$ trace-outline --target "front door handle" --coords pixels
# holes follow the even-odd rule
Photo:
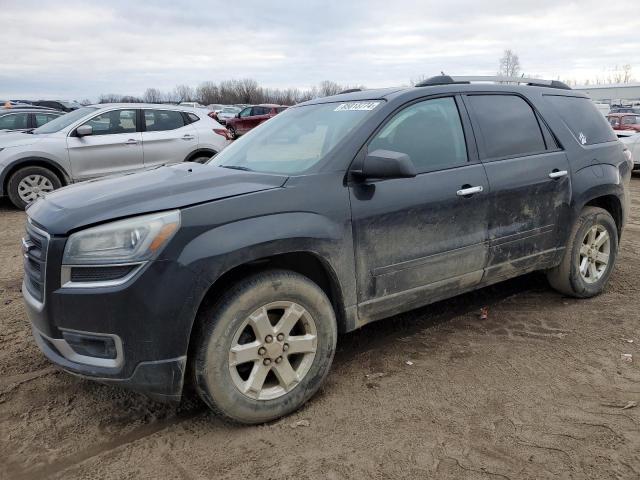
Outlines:
[[[138,143],[138,141],[134,139],[130,139],[125,142],[126,145],[137,145]]]
[[[554,169],[553,171],[548,174],[549,178],[553,179],[557,179],[565,176],[568,175],[568,171],[564,170],[560,170]]]
[[[466,197],[483,191],[483,186],[475,186],[473,187],[469,186],[465,186],[456,192],[457,196]]]
[[[195,138],[193,135],[189,134],[185,134],[182,138],[184,139],[182,140],[191,140]]]

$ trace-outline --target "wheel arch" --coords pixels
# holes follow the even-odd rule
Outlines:
[[[190,153],[184,160],[184,162],[189,162],[198,157],[199,156],[207,155],[209,154],[212,156],[217,155],[215,154],[219,153],[212,149],[208,148],[199,148]]]
[[[0,195],[7,195],[7,187],[9,180],[13,174],[22,168],[33,166],[37,166],[49,169],[57,176],[63,186],[68,185],[71,181],[70,177],[64,169],[57,163],[49,159],[42,157],[26,157],[15,161],[8,165],[0,174]]]
[[[602,208],[608,212],[613,218],[618,231],[618,237],[620,237],[622,233],[623,219],[623,214],[622,203],[616,195],[612,194],[607,194],[593,198],[584,204],[583,208],[590,206]]]

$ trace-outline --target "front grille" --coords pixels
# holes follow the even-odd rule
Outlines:
[[[25,285],[30,294],[38,301],[43,302],[45,291],[45,271],[48,242],[48,238],[46,233],[34,227],[28,221],[26,229],[26,234],[23,240],[24,270],[25,272]]]

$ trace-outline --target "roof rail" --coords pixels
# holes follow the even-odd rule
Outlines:
[[[435,76],[417,84],[416,87],[452,84],[468,84],[474,82],[512,83],[521,84],[526,84],[530,86],[539,86],[571,90],[571,87],[560,81],[539,79],[523,77],[497,76],[453,76],[442,75]]]
[[[362,89],[360,88],[349,88],[351,89],[347,89],[340,92],[337,94],[344,94],[356,92],[362,91]]]

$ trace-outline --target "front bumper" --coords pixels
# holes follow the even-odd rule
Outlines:
[[[61,288],[60,283],[60,263],[55,260],[61,247],[54,236],[51,240],[46,269],[46,285],[44,301],[35,298],[23,282],[22,291],[34,338],[38,346],[48,359],[70,373],[101,382],[119,385],[145,394],[157,400],[180,401],[182,391],[190,333],[204,287],[189,269],[173,261],[152,261],[124,284],[112,287],[84,288]],[[107,355],[93,356],[92,348],[103,340],[111,347]],[[89,339],[89,348],[84,348],[82,338]]]

